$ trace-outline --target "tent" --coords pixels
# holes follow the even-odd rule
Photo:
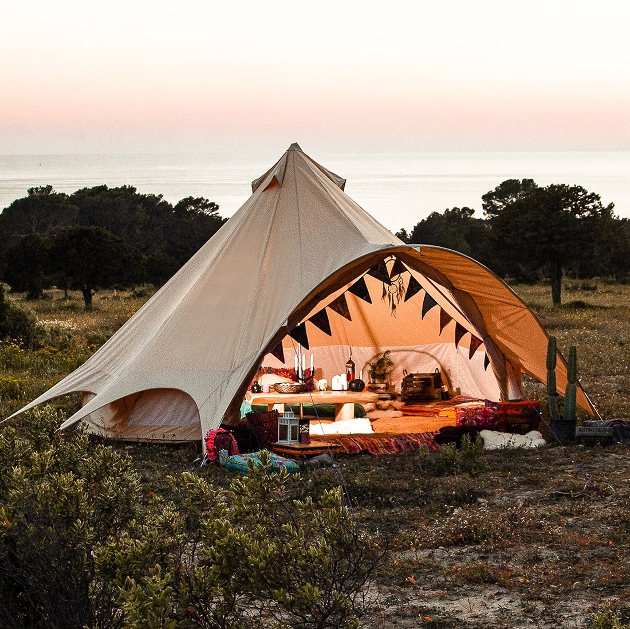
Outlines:
[[[405,244],[368,214],[344,192],[345,180],[317,164],[294,143],[271,169],[252,183],[252,196],[165,286],[161,289],[85,363],[19,412],[64,394],[82,391],[84,404],[61,428],[83,419],[91,432],[118,439],[174,441],[197,439],[227,418],[236,416],[248,386],[261,365],[291,367],[297,339],[314,355],[316,377],[329,377],[343,370],[351,347],[357,369],[389,348],[398,373],[441,370],[453,391],[494,400],[519,398],[522,373],[545,383],[547,336],[534,314],[503,281],[479,263],[459,253],[437,247]],[[567,381],[565,361],[559,356],[557,371],[558,392],[563,391]],[[577,403],[587,410],[593,410],[580,388]]]

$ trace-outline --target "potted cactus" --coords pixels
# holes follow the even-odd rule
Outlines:
[[[565,391],[563,414],[562,419],[560,416],[557,397],[555,368],[556,364],[557,344],[555,336],[549,338],[547,357],[547,376],[548,406],[551,430],[560,442],[570,441],[574,439],[577,425],[576,412],[577,374],[577,350],[575,346],[570,347],[567,375],[568,382]]]

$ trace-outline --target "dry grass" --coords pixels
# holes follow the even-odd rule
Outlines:
[[[295,497],[314,494],[343,480],[359,524],[381,532],[393,549],[389,560],[381,566],[376,583],[373,612],[363,624],[368,627],[519,627],[590,627],[592,613],[609,608],[627,623],[630,615],[630,456],[625,446],[587,448],[570,445],[568,451],[554,445],[535,451],[512,451],[474,454],[465,466],[451,451],[426,457],[417,452],[378,457],[367,455],[338,458],[339,468],[306,470]],[[630,417],[630,354],[630,287],[599,282],[566,284],[563,307],[551,306],[549,286],[516,286],[515,291],[537,311],[544,326],[557,337],[562,352],[577,344],[579,369],[584,387],[603,417]],[[76,360],[88,355],[90,334],[110,335],[145,301],[143,297],[105,292],[97,294],[92,312],[84,312],[78,294],[67,302],[59,298],[27,303],[40,320],[64,321],[76,331],[75,349],[48,356],[16,356],[3,362],[5,378],[23,379],[28,393],[0,398],[3,409],[25,403],[30,395],[68,372],[74,350]],[[147,492],[167,492],[166,475],[188,470],[203,474],[219,486],[226,487],[232,476],[222,468],[198,468],[199,446],[115,445],[133,458]],[[529,390],[544,399],[544,387],[530,382]]]

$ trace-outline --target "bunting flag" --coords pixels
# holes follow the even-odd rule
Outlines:
[[[421,284],[417,281],[413,275],[410,278],[406,291],[404,300],[405,302],[422,290]]]
[[[422,314],[421,318],[424,319],[425,315],[434,307],[438,305],[434,298],[427,292],[425,292],[422,309]]]
[[[275,349],[270,353],[283,364],[285,363],[284,354],[284,352],[282,343],[281,341]]]
[[[407,269],[404,265],[400,260],[396,258],[389,274],[391,279],[398,276],[407,271]]]
[[[309,349],[308,336],[307,338],[306,328],[304,323],[301,323],[289,332],[290,335],[295,341],[303,346],[307,350]]]
[[[333,336],[332,335],[329,319],[325,308],[318,312],[313,315],[309,320],[313,324],[322,331],[329,336]]]
[[[486,352],[484,359],[484,371],[488,369],[487,368],[489,364],[489,358]]]
[[[361,277],[358,281],[353,284],[348,288],[348,292],[349,292],[362,299],[368,303],[372,305],[372,302],[367,285],[364,277]]]
[[[473,357],[477,349],[482,345],[483,341],[471,334],[471,338],[469,352],[469,361]]]
[[[388,285],[392,283],[390,277],[385,261],[381,261],[380,263],[373,267],[369,269],[367,273],[373,277],[379,280]]]
[[[455,347],[457,348],[459,343],[464,335],[468,332],[467,331],[460,323],[456,322],[455,331]]]
[[[342,294],[332,302],[328,307],[350,321],[352,321],[350,313],[345,294]]]
[[[441,309],[440,312],[440,330],[439,334],[441,335],[442,332],[444,328],[453,319],[445,310]]]

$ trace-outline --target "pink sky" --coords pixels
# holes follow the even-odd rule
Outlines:
[[[13,5],[0,23],[0,80],[0,153],[198,151],[233,142],[270,142],[283,147],[295,139],[312,144],[412,150],[579,149],[630,150],[630,47],[627,43],[628,2],[564,0],[497,2],[420,2],[413,6],[395,0],[370,11],[366,3],[317,2],[233,3],[220,9],[210,2],[152,0],[60,1],[24,0]]]

